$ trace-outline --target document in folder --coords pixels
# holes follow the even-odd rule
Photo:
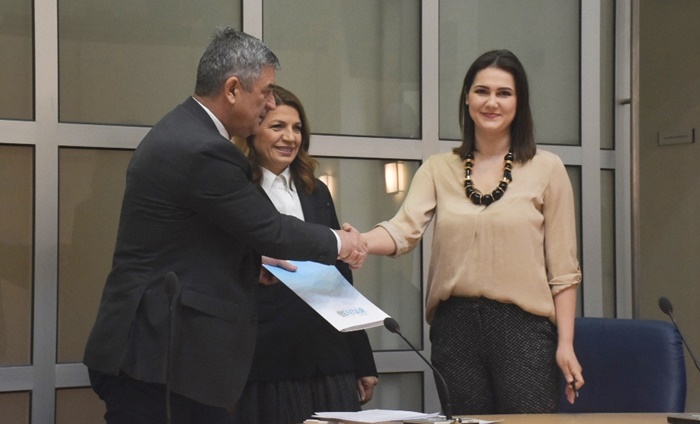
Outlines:
[[[263,265],[269,271],[292,290],[325,319],[339,331],[347,332],[376,327],[383,325],[383,321],[388,315],[367,299],[347,281],[335,266],[319,264],[315,262],[288,261],[298,267],[297,271],[291,272],[275,266]]]

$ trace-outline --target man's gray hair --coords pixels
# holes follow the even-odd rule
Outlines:
[[[227,79],[232,76],[238,77],[244,89],[248,91],[252,89],[254,83],[259,77],[263,67],[270,66],[278,71],[280,67],[279,60],[271,50],[260,40],[252,36],[229,27],[223,27],[217,29],[209,45],[201,57],[198,67],[195,94],[201,96],[211,96],[220,90]]]

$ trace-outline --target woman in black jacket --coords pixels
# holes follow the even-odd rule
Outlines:
[[[378,381],[371,348],[365,331],[340,333],[281,282],[273,285],[258,285],[256,292],[258,312],[258,334],[255,355],[248,382],[234,413],[234,423],[247,424],[289,424],[302,422],[317,411],[356,411],[372,397],[373,389]],[[278,86],[273,90],[277,107],[266,115],[257,134],[237,143],[246,153],[253,167],[253,179],[282,213],[295,216],[305,221],[327,225],[335,229],[340,228],[333,201],[326,185],[314,177],[316,162],[308,153],[310,141],[310,130],[302,104],[294,94]],[[351,284],[352,273],[345,263],[338,261],[336,266]]]

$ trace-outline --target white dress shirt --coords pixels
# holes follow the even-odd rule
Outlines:
[[[278,175],[261,166],[262,175],[261,186],[273,203],[279,212],[288,215],[294,216],[303,221],[304,217],[298,193],[291,179],[291,173],[288,166],[283,172]]]

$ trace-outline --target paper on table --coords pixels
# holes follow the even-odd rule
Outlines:
[[[335,266],[319,264],[315,262],[288,261],[298,267],[296,271],[291,272],[275,266],[263,265],[269,271],[291,289],[339,331],[354,331],[383,325],[383,321],[388,315],[367,299],[347,281]]]
[[[392,422],[415,419],[421,419],[436,418],[440,415],[436,413],[422,413],[409,411],[395,410],[386,410],[374,409],[355,412],[319,412],[314,414],[314,417],[344,422],[345,423],[371,423],[375,424],[380,423]]]
[[[422,413],[410,411],[373,409],[356,412],[318,412],[314,414],[314,417],[324,420],[329,420],[335,423],[350,424],[377,424],[415,422],[418,423],[441,423],[448,422],[445,417],[436,413]],[[494,421],[462,418],[463,422],[469,423],[488,424],[499,422],[504,420]]]

